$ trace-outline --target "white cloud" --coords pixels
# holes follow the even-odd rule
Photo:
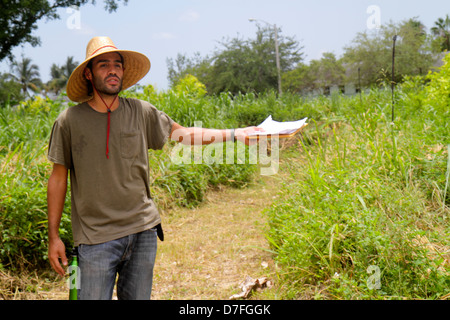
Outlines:
[[[191,9],[189,9],[180,16],[179,20],[185,22],[194,22],[198,20],[199,20],[200,16],[201,15],[197,12]]]
[[[153,39],[158,40],[168,40],[175,39],[176,37],[175,35],[169,32],[160,32],[158,33],[154,33],[152,36]]]
[[[91,26],[87,24],[84,24],[82,23],[79,29],[76,28],[71,31],[75,32],[76,34],[83,35],[94,35],[97,33],[94,27]]]

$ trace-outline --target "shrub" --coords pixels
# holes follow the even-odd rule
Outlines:
[[[448,224],[448,208],[441,203],[449,200],[444,195],[447,161],[446,148],[439,147],[444,141],[435,141],[432,146],[426,143],[442,127],[430,128],[426,131],[416,129],[425,125],[423,116],[408,118],[407,110],[401,108],[395,122],[390,124],[390,96],[384,92],[372,91],[363,98],[365,103],[358,105],[350,103],[355,99],[337,100],[338,106],[334,108],[334,114],[344,118],[338,122],[327,119],[318,119],[318,123],[308,126],[307,134],[313,139],[302,140],[297,157],[301,159],[296,164],[290,163],[295,181],[287,183],[280,193],[281,197],[267,210],[270,226],[268,238],[277,254],[277,261],[283,266],[281,272],[295,294],[292,298],[311,296],[320,299],[390,299],[415,298],[436,299],[445,295],[449,282],[450,265],[444,253],[448,250],[450,235]],[[372,270],[377,270],[380,281],[379,290],[369,285],[373,275]]]
[[[60,100],[53,101],[37,97],[14,107],[8,106],[0,109],[0,236],[2,245],[0,249],[0,265],[12,269],[41,266],[48,267],[47,258],[47,182],[52,166],[46,158],[48,141],[54,121],[60,112],[69,106]],[[163,207],[183,206],[192,207],[199,205],[203,201],[208,188],[224,185],[241,187],[251,182],[256,165],[244,164],[221,165],[217,164],[174,164],[170,158],[170,151],[174,144],[170,143],[163,151],[150,151],[150,165],[153,197]],[[224,128],[228,125],[234,128],[236,121],[231,117],[226,117],[227,111],[216,98],[202,97],[201,85],[186,78],[188,85],[194,84],[195,94],[192,94],[192,89],[157,93],[152,86],[138,87],[123,93],[123,96],[139,98],[152,102],[160,109],[165,111],[181,124],[191,126],[201,120],[204,127]],[[70,192],[68,192],[60,230],[61,236],[69,253],[72,243],[70,216]]]

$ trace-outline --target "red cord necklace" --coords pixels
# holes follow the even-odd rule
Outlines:
[[[91,80],[92,86],[95,91],[102,101],[107,109],[108,117],[107,128],[107,132],[106,151],[106,156],[108,160],[109,158],[109,149],[110,131],[110,123],[111,109],[114,103],[117,99],[118,95],[116,95],[114,99],[110,105],[108,106],[107,104],[97,90],[94,85],[92,79]]]

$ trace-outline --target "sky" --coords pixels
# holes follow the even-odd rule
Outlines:
[[[59,9],[60,20],[43,20],[38,23],[38,29],[32,34],[41,38],[41,46],[33,47],[27,44],[14,49],[13,54],[19,61],[22,56],[30,58],[39,68],[42,80],[46,82],[50,80],[50,69],[53,62],[61,66],[70,55],[79,63],[84,62],[86,46],[90,39],[96,36],[109,36],[118,48],[137,51],[145,54],[150,58],[152,66],[148,75],[139,82],[143,85],[152,84],[159,90],[168,90],[167,70],[167,58],[175,59],[179,53],[192,57],[198,51],[202,57],[210,54],[220,47],[219,42],[228,38],[241,37],[246,39],[255,37],[257,24],[248,20],[251,18],[260,20],[262,26],[266,23],[277,26],[282,29],[282,34],[296,39],[303,48],[306,63],[313,59],[321,59],[323,52],[333,52],[338,57],[342,55],[345,47],[350,45],[357,33],[367,31],[376,32],[377,26],[391,22],[398,22],[416,17],[430,30],[436,20],[450,13],[450,3],[446,0],[307,0],[229,0],[225,1],[211,0],[129,0],[127,5],[120,3],[118,10],[110,14],[104,8],[103,0],[97,0],[95,5],[89,4],[77,9]],[[4,59],[0,64],[0,72],[8,72],[10,63]]]

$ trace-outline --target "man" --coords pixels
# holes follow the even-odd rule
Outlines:
[[[63,266],[68,265],[64,245],[59,236],[59,227],[70,173],[71,191],[72,225],[74,243],[78,250],[81,284],[79,299],[111,299],[116,277],[118,273],[117,292],[119,299],[150,299],[157,244],[157,235],[162,238],[161,218],[150,195],[148,161],[148,149],[162,149],[168,138],[188,145],[198,141],[203,144],[240,140],[248,144],[248,134],[259,129],[251,128],[220,130],[201,128],[185,128],[173,121],[170,117],[147,102],[134,99],[118,98],[119,92],[133,86],[150,71],[150,62],[146,56],[137,52],[117,49],[109,37],[95,37],[87,44],[86,60],[75,69],[67,83],[67,95],[73,101],[81,103],[62,112],[55,122],[49,144],[48,159],[54,163],[52,172],[48,182],[48,202],[49,258],[52,268],[62,276],[65,272]]]

